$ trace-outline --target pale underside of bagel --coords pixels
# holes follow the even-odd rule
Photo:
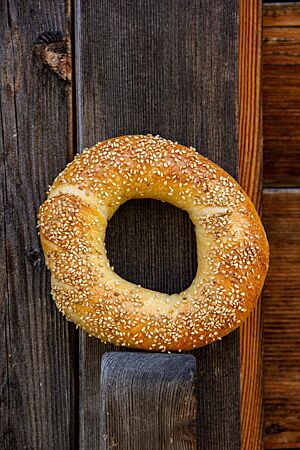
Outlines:
[[[40,236],[47,264],[51,271],[52,294],[60,311],[67,317],[93,336],[120,345],[150,350],[171,351],[184,351],[201,346],[220,338],[238,326],[255,306],[264,281],[268,265],[268,244],[261,222],[253,205],[243,190],[225,171],[190,148],[184,147],[170,141],[148,135],[144,136],[126,136],[102,142],[78,155],[55,180],[48,198],[40,208],[39,217]],[[105,251],[105,234],[108,221],[121,204],[132,198],[152,198],[167,202],[187,211],[195,227],[197,246],[198,270],[192,284],[182,293],[170,295],[149,290],[131,283],[118,276],[110,265]]]

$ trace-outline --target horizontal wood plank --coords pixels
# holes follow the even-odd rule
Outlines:
[[[267,449],[284,448],[300,448],[300,379],[299,375],[300,347],[300,305],[299,301],[300,283],[299,271],[300,263],[300,190],[266,190],[263,197],[264,221],[270,245],[270,267],[263,294],[264,312],[264,388],[265,410],[265,445]]]
[[[276,3],[264,6],[264,32],[263,55],[263,84],[264,160],[263,181],[265,187],[278,186],[300,186],[300,180],[300,49],[300,3],[290,4],[283,4]]]
[[[64,0],[16,1],[9,0],[1,3],[0,14],[1,29],[0,50],[0,121],[1,151],[0,164],[0,234],[1,238],[0,293],[0,353],[0,446],[1,450],[30,449],[56,449],[65,450],[76,447],[74,397],[74,369],[73,360],[75,353],[73,344],[74,330],[58,312],[50,295],[50,279],[44,264],[37,231],[37,212],[50,183],[72,155],[69,102],[70,98],[70,87],[46,66],[35,53],[35,43],[41,33],[52,30],[64,36],[68,35],[69,19],[67,4]]]
[[[264,27],[285,27],[300,26],[300,13],[299,4],[296,2],[278,2],[274,1],[269,4],[264,4]]]

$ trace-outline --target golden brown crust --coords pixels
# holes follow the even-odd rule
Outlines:
[[[183,351],[201,346],[220,338],[237,327],[254,307],[261,291],[268,266],[268,243],[260,220],[251,201],[239,185],[221,168],[199,154],[194,150],[161,138],[148,136],[125,136],[104,141],[78,155],[56,179],[50,191],[49,197],[40,208],[39,221],[41,240],[47,263],[52,273],[52,292],[58,307],[65,315],[92,335],[109,342],[148,350]],[[145,289],[124,280],[114,273],[106,256],[104,241],[107,222],[121,204],[129,199],[142,197],[154,198],[166,201],[186,210],[194,224],[198,248],[198,271],[190,287],[179,294],[169,295]]]

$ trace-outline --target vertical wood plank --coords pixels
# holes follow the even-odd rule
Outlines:
[[[264,395],[265,417],[265,449],[293,449],[300,448],[300,421],[299,406],[300,402],[299,361],[300,326],[299,317],[300,308],[299,299],[300,282],[299,277],[300,249],[300,216],[299,212],[300,196],[300,189],[264,189],[263,194],[263,217],[270,244],[270,268],[263,293],[264,307]],[[264,6],[263,87],[264,123],[264,173],[263,178],[264,186],[300,186],[300,140],[299,127],[300,107],[300,4],[294,2],[285,4],[275,3]]]
[[[196,450],[196,413],[197,409],[196,390],[196,361],[192,355],[177,355],[141,353],[127,353],[112,352],[104,354],[101,364],[101,403],[99,407],[101,412],[100,449],[107,450],[113,448],[120,450]]]
[[[239,81],[239,99],[240,109],[239,132],[239,153],[240,157],[239,172],[239,181],[250,197],[258,211],[261,207],[262,173],[262,119],[261,96],[261,50],[262,28],[262,2],[258,0],[240,0]],[[262,390],[263,352],[262,342],[263,335],[261,301],[256,308],[241,326],[241,415],[242,450],[256,450],[263,448],[263,394]]]
[[[76,34],[75,38],[78,139],[79,149],[111,136],[129,133],[154,133],[193,146],[237,177],[238,171],[237,120],[238,112],[238,34],[239,0],[222,1],[218,0],[169,0],[162,2],[151,0],[142,1],[76,0]],[[231,334],[222,341],[195,352],[201,380],[200,420],[197,428],[202,449],[240,450],[239,331]],[[113,255],[115,269],[124,268],[123,275],[130,274],[131,259],[143,260],[146,253],[156,262],[160,260],[160,228],[164,205],[146,202],[124,205],[122,214],[116,214],[109,236],[109,255]],[[82,333],[80,343],[80,448],[86,450],[98,449],[100,418],[99,368],[98,363],[103,352],[113,349]],[[133,273],[131,280],[167,292],[181,289],[192,280],[196,264],[195,252],[191,250],[188,264],[177,273],[164,274],[158,265],[149,274]],[[181,248],[175,244],[181,240],[188,243],[185,248],[193,249],[193,229],[188,219],[178,210],[170,211],[167,219],[172,226],[172,242],[167,242],[167,251],[175,262],[182,259]],[[125,226],[124,217],[126,213],[134,232],[127,235],[124,231],[122,247],[117,237],[117,230]],[[141,226],[148,227],[147,211],[152,211],[152,232],[143,236]],[[132,236],[144,237],[135,252],[131,252]]]
[[[15,1],[9,0],[1,3],[0,20],[2,25],[0,44],[1,83],[0,92],[1,130],[1,157],[0,161],[1,183],[1,253],[0,280],[1,360],[0,365],[1,387],[0,418],[0,448],[4,450],[23,449],[66,449],[75,448],[74,409],[74,377],[72,361],[73,356],[72,343],[73,335],[67,323],[58,312],[50,296],[50,282],[44,264],[36,228],[38,206],[45,198],[45,191],[72,153],[69,125],[68,88],[66,83],[42,64],[40,60],[34,53],[34,44],[39,35],[46,31],[59,31],[64,35],[68,34],[69,22],[67,2],[63,0]]]
[[[270,243],[270,268],[263,293],[264,305],[264,388],[265,414],[265,449],[292,449],[300,448],[300,381],[299,372],[300,350],[300,304],[299,300],[300,284],[299,272],[300,260],[300,189],[266,189],[263,194],[264,220]]]

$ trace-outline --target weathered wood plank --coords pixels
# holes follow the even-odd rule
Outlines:
[[[205,0],[131,1],[120,0],[113,2],[103,0],[96,2],[77,0],[75,9],[76,25],[76,67],[78,118],[78,141],[80,149],[106,137],[129,133],[154,133],[194,146],[236,176],[238,172],[237,118],[238,88],[238,1]],[[202,449],[240,449],[239,372],[239,332],[235,332],[220,342],[196,352],[198,368],[201,375],[200,420],[197,428]],[[111,231],[109,254],[115,253],[114,267],[129,274],[132,259],[136,258],[141,261],[149,254],[155,263],[161,260],[159,242],[161,219],[165,205],[146,202],[143,204],[125,204],[123,214],[132,214],[131,226],[135,233],[123,234],[122,249],[114,236],[125,222],[117,212]],[[98,362],[102,353],[111,348],[81,334],[80,351],[80,406],[81,428],[80,445],[82,449],[91,450],[98,448],[100,419],[98,407],[100,403]],[[168,292],[182,288],[193,278],[195,262],[193,249],[188,265],[178,273],[163,274],[158,265],[150,274],[133,273],[133,281]],[[182,247],[176,245],[180,240],[187,242],[186,249],[192,248],[192,226],[176,209],[168,219],[172,225],[172,240],[165,243],[166,253],[180,264]],[[150,208],[152,212],[152,232],[143,233],[141,228],[149,223],[146,215]],[[142,243],[136,251],[132,252],[132,235]]]
[[[119,275],[133,282],[140,280],[150,289],[159,290],[169,293],[179,292],[188,286],[196,274],[196,245],[195,234],[191,225],[188,215],[185,211],[179,211],[173,206],[169,204],[162,204],[157,200],[140,200],[132,200],[121,206],[108,225],[106,241],[106,245],[111,263]],[[156,243],[149,247],[149,251],[145,251],[141,259],[141,246],[143,242]],[[124,253],[125,264],[120,261],[120,248]],[[169,281],[170,273],[175,275],[172,285]],[[157,210],[159,213],[159,231],[157,230],[158,226]],[[190,239],[181,239],[188,234]],[[137,229],[140,239],[136,239]],[[176,253],[172,248],[176,246]]]
[[[270,244],[270,268],[263,294],[264,306],[264,380],[265,422],[266,432],[265,445],[267,449],[280,448],[300,448],[300,387],[299,372],[300,350],[300,306],[299,302],[300,282],[299,274],[300,260],[300,189],[265,190],[263,198],[264,221]]]
[[[240,111],[239,130],[239,153],[240,157],[239,170],[239,181],[250,197],[258,210],[260,210],[262,182],[262,125],[261,90],[261,78],[262,2],[258,0],[240,0],[239,61],[239,107]],[[261,303],[260,302],[241,327],[241,414],[242,450],[256,450],[263,447],[263,432],[264,428],[263,415],[263,391],[262,376],[263,372],[262,321]]]
[[[300,182],[300,129],[299,125],[300,117],[300,3],[290,4],[275,4],[264,6],[264,33],[263,56],[263,99],[264,121],[264,186],[299,186]]]
[[[7,0],[0,7],[1,34],[0,45],[1,82],[0,86],[1,142],[1,158],[0,162],[1,180],[1,253],[0,279],[1,357],[0,448],[4,450],[23,449],[66,449],[75,448],[74,397],[74,376],[72,362],[73,355],[72,344],[73,335],[67,323],[57,311],[51,298],[49,278],[44,265],[36,227],[38,206],[44,200],[47,187],[65,164],[72,151],[70,147],[71,137],[68,122],[69,114],[67,85],[41,63],[33,51],[35,41],[41,33],[51,30],[58,30],[64,34],[68,33],[68,21],[67,2],[42,0],[32,2]]]
[[[142,353],[115,353],[104,353],[101,366],[101,402],[99,406],[101,413],[100,448],[104,450],[113,448],[117,450],[176,450],[196,450],[196,420],[197,414],[196,385],[196,359],[191,355],[174,355]]]

